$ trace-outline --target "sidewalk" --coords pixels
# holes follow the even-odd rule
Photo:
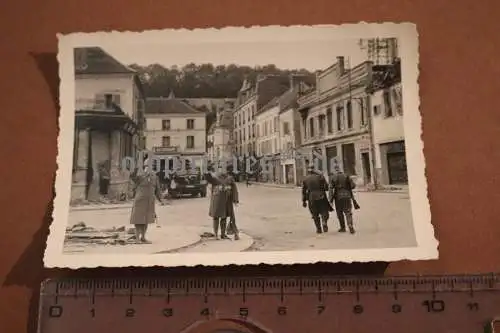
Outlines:
[[[106,203],[98,204],[91,204],[74,206],[70,206],[70,211],[85,211],[111,209],[131,209],[132,207],[132,202],[123,202],[125,203],[111,204],[104,204]]]
[[[251,248],[255,241],[252,237],[240,231],[239,235],[241,239],[237,240],[233,240],[233,236],[230,236],[230,239],[218,240],[211,238],[202,237],[200,241],[195,244],[188,246],[182,247],[177,249],[169,250],[158,252],[159,254],[168,253],[223,253],[240,252],[245,251]],[[204,232],[212,233],[207,228]]]
[[[400,185],[396,186],[380,186],[380,188],[376,190],[372,189],[367,186],[360,186],[355,188],[354,192],[366,192],[389,193],[408,193],[409,189],[408,185]],[[292,184],[280,184],[276,183],[256,182],[251,182],[250,186],[260,186],[267,187],[282,188],[295,189],[299,189],[302,187]]]
[[[250,187],[255,185],[258,186],[269,187],[282,188],[297,189],[301,188],[301,187],[294,184],[283,184],[275,183],[257,182],[250,182]],[[243,181],[240,186],[246,186],[246,185]]]

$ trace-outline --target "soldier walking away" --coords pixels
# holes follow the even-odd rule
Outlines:
[[[324,177],[324,176],[315,172],[314,167],[310,166],[308,169],[308,174],[303,182],[302,189],[302,202],[304,208],[308,207],[313,219],[318,234],[325,232],[328,232],[328,226],[329,212],[334,211],[328,200],[326,192],[328,191],[328,183]]]
[[[329,197],[330,203],[335,203],[335,207],[340,226],[339,232],[346,232],[346,222],[351,234],[356,233],[353,225],[352,202],[354,200],[352,191],[355,187],[355,184],[351,177],[344,173],[340,168],[335,167],[336,174],[332,175],[329,186]],[[360,207],[355,203],[356,209]]]
[[[233,230],[234,232],[235,220],[231,218],[234,214],[234,205],[239,203],[237,186],[233,177],[231,176],[224,170],[218,174],[208,173],[205,176],[206,181],[211,184],[211,193],[209,215],[213,220],[213,230],[215,238],[219,240],[219,228],[220,230],[220,238],[225,239],[229,239],[226,233],[227,219],[232,219],[229,221],[233,223]]]

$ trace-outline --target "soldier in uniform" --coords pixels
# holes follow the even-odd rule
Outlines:
[[[218,174],[212,173],[206,173],[205,178],[212,186],[209,211],[209,215],[213,220],[213,229],[215,237],[218,239],[218,234],[220,229],[220,237],[223,239],[229,239],[226,232],[227,224],[227,220],[229,217],[231,223],[230,227],[235,235],[235,238],[239,238],[234,215],[234,205],[239,204],[238,190],[234,178],[231,176],[224,170]]]
[[[328,226],[329,212],[334,211],[328,200],[326,192],[328,191],[328,184],[323,175],[316,173],[313,166],[308,167],[308,174],[303,182],[302,189],[302,202],[304,208],[308,207],[313,219],[318,234],[328,231]]]
[[[355,187],[354,181],[338,167],[335,168],[336,173],[330,178],[329,187],[329,197],[330,203],[334,203],[340,226],[339,232],[346,232],[346,222],[351,234],[355,233],[353,225],[352,204],[353,196],[352,191]]]

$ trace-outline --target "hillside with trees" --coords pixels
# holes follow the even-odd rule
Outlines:
[[[167,68],[161,65],[157,64],[146,66],[141,66],[134,64],[129,66],[138,72],[144,85],[145,91],[147,97],[167,97],[172,89],[176,97],[181,98],[235,98],[246,76],[247,78],[254,81],[259,74],[276,75],[282,76],[284,80],[288,80],[289,75],[293,73],[310,74],[306,69],[292,70],[283,70],[278,68],[272,64],[260,67],[239,66],[234,64],[228,65],[221,65],[215,66],[211,64],[196,64],[192,63],[182,67],[174,66]]]

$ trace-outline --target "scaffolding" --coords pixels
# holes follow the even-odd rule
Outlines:
[[[360,39],[359,44],[360,48],[367,51],[367,56],[369,61],[373,62],[374,65],[385,65],[392,64],[395,58],[398,58],[398,47],[397,38],[372,38],[370,39]]]

